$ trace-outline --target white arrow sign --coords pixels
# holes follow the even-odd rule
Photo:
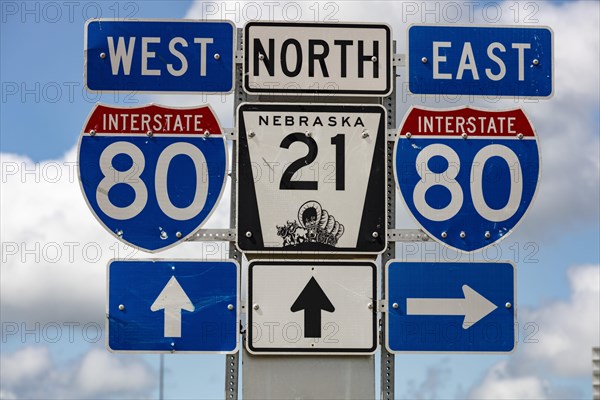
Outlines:
[[[496,309],[498,307],[492,303],[473,289],[467,285],[462,285],[464,298],[407,298],[407,315],[464,315],[463,325],[463,329],[467,329]]]
[[[164,337],[181,337],[181,310],[193,312],[195,308],[191,301],[175,277],[176,276],[172,276],[154,302],[150,308],[153,312],[164,309]]]

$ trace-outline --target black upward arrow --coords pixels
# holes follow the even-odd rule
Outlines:
[[[330,301],[314,277],[311,278],[295,301],[290,310],[293,312],[304,310],[304,338],[321,338],[321,309],[330,312],[334,312],[335,308]]]

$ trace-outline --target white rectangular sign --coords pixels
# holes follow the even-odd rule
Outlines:
[[[342,23],[338,24],[314,23],[252,22],[245,25],[244,86],[245,91],[252,94],[268,93],[273,94],[318,94],[341,95],[386,96],[392,92],[392,43],[390,26],[383,24]]]
[[[251,353],[322,354],[371,354],[377,349],[376,274],[376,265],[369,261],[265,261],[252,261],[249,268],[248,291],[249,306],[247,348]]]

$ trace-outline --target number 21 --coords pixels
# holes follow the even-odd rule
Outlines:
[[[298,170],[311,164],[316,159],[318,152],[318,146],[316,142],[312,137],[299,132],[288,134],[281,142],[280,147],[285,149],[289,149],[290,145],[295,142],[303,142],[308,148],[308,153],[290,164],[283,173],[280,183],[280,190],[318,190],[318,181],[300,181],[302,180],[292,181],[291,179]],[[331,138],[331,144],[335,146],[336,168],[336,190],[345,190],[345,135],[340,133]]]

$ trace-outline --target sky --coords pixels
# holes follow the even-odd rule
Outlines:
[[[115,355],[104,348],[106,264],[110,258],[151,256],[120,244],[99,225],[87,207],[80,190],[76,170],[78,135],[95,102],[117,105],[138,105],[153,102],[176,107],[210,102],[224,127],[233,127],[233,96],[202,96],[87,93],[83,86],[83,29],[87,18],[160,18],[231,19],[239,28],[251,19],[274,20],[386,22],[392,27],[398,53],[406,54],[407,27],[415,23],[551,26],[554,37],[554,97],[540,100],[425,97],[407,94],[405,71],[399,69],[397,101],[398,122],[411,105],[443,108],[470,105],[492,109],[522,107],[538,133],[542,156],[542,179],[535,201],[517,230],[495,247],[474,254],[475,259],[512,260],[517,266],[518,345],[511,355],[410,354],[396,356],[396,399],[591,399],[591,347],[600,345],[600,75],[600,3],[593,1],[545,2],[289,2],[159,1],[140,2],[42,2],[0,1],[0,166],[0,234],[1,238],[0,301],[2,335],[0,343],[0,399],[66,398],[116,399],[158,398],[158,355]],[[224,383],[224,355],[169,355],[165,357],[165,399],[222,398]],[[163,258],[221,258],[226,254],[227,244],[184,243],[159,254]],[[397,258],[444,261],[439,246],[432,244],[397,244]],[[217,209],[204,227],[228,228],[230,195],[228,185]],[[400,202],[396,203],[398,229],[417,227]]]

